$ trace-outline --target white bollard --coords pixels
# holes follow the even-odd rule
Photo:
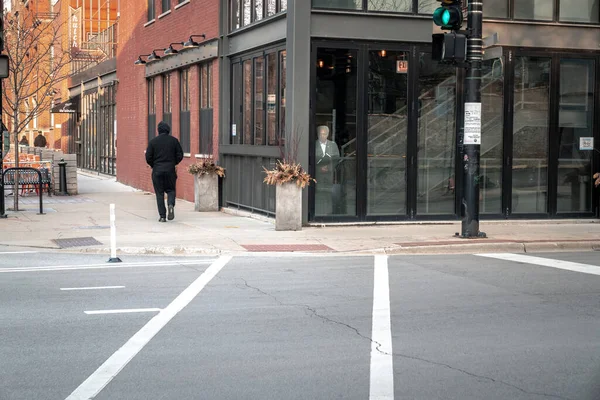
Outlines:
[[[110,218],[111,240],[111,256],[108,261],[111,263],[122,262],[122,260],[116,256],[116,227],[115,223],[116,219],[115,214],[115,204],[110,204]]]

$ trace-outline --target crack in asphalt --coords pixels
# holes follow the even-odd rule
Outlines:
[[[380,350],[381,344],[371,338],[360,333],[358,329],[351,326],[345,323],[331,319],[318,313],[316,309],[308,305],[302,304],[284,303],[275,296],[249,284],[245,278],[238,278],[244,281],[245,287],[256,291],[272,299],[280,305],[287,306],[302,307],[309,311],[311,316],[316,316],[324,321],[349,328],[362,338],[376,344],[376,350],[383,355],[394,356],[423,362],[451,369],[476,378],[490,381],[496,384],[501,384],[515,389],[529,395],[534,395],[565,400],[571,400],[568,398],[547,393],[528,391],[520,387],[498,379],[487,376],[475,374],[465,370],[443,363],[405,354],[397,353],[390,353]]]
[[[448,368],[465,374],[473,377],[488,380],[493,382],[499,384],[505,385],[518,390],[526,394],[535,395],[554,398],[565,400],[569,400],[571,399],[562,396],[539,392],[528,391],[520,387],[501,380],[497,379],[487,376],[475,374],[465,370],[447,364],[426,359],[414,356],[398,353],[393,353],[393,355],[399,357],[427,363]]]
[[[260,289],[260,288],[249,285],[246,279],[242,278],[238,278],[244,281],[245,287],[252,289],[272,299],[280,305],[285,306],[299,307],[304,308],[310,312],[309,316],[314,316],[321,319],[325,322],[327,322],[345,327],[353,331],[360,337],[367,340],[372,343],[376,344],[376,351],[384,355],[392,356],[392,354],[383,351],[379,348],[383,345],[369,337],[364,335],[356,328],[348,324],[338,321],[332,319],[318,313],[316,309],[305,304],[285,303],[281,301],[275,296]]]

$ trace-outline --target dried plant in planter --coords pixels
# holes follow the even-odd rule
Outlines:
[[[209,158],[210,159],[202,159],[188,166],[188,172],[193,175],[209,175],[214,173],[220,177],[225,177],[225,169],[222,167],[215,164],[213,160]]]
[[[263,167],[266,176],[264,180],[265,184],[274,185],[294,182],[302,189],[309,185],[311,181],[316,182],[303,168],[297,161],[298,148],[302,135],[297,128],[288,141],[288,146],[279,138],[280,158],[273,169],[269,170]]]
[[[299,187],[304,188],[311,183],[309,181],[316,181],[304,170],[300,164],[296,163],[289,163],[285,161],[277,161],[275,168],[270,171],[263,167],[266,175],[264,182],[270,185],[282,184],[290,182],[295,182]]]

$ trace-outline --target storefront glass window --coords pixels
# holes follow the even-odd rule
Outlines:
[[[512,195],[512,213],[547,213],[548,135],[550,79],[551,62],[550,58],[532,57],[517,57],[515,65],[513,136]]]
[[[418,13],[423,14],[432,14],[435,9],[440,6],[440,2],[436,0],[418,0]]]
[[[358,81],[357,60],[358,50],[319,48],[317,53],[316,106],[315,121],[316,131],[314,135],[315,173],[315,216],[355,216],[357,212],[356,206],[357,110],[357,89]]]
[[[285,11],[287,8],[287,0],[280,0],[280,11]]]
[[[482,102],[482,140],[480,152],[480,170],[481,178],[479,182],[480,190],[480,213],[484,214],[488,213],[497,214],[502,213],[502,176],[504,112],[504,101],[503,90],[504,86],[503,69],[503,64],[500,59],[493,59],[482,62],[482,81],[481,94]]]
[[[560,21],[571,22],[594,23],[600,22],[599,0],[560,0]]]
[[[267,0],[267,17],[275,14],[276,12],[276,0]]]
[[[420,58],[419,93],[418,144],[417,213],[422,215],[439,214],[455,214],[454,176],[455,162],[456,78],[456,72],[454,67],[440,64],[432,60],[430,53],[421,53]]]
[[[592,212],[592,170],[593,140],[594,132],[593,128],[594,112],[595,62],[591,60],[579,59],[562,59],[560,63],[559,116],[559,131],[557,207],[557,212]]]
[[[264,133],[265,133],[264,126],[264,76],[264,57],[258,57],[254,59],[254,138],[254,145],[261,145],[265,144]]]
[[[254,6],[255,12],[255,16],[254,21],[258,21],[263,19],[263,10],[264,12],[263,5],[263,0],[254,0],[255,2]]]
[[[534,20],[552,20],[554,11],[554,1],[544,0],[514,0],[514,15],[515,19]]]
[[[285,120],[286,114],[286,50],[279,52],[280,74],[279,78],[280,82],[279,85],[280,89],[279,94],[279,136],[283,143],[286,137],[286,124]]]
[[[368,111],[367,152],[367,213],[371,215],[391,215],[406,214],[406,156],[408,133],[408,77],[409,73],[408,52],[383,50],[369,51]]]
[[[413,7],[412,0],[369,0],[368,5],[368,11],[377,11],[400,12],[412,12]]]
[[[243,144],[253,144],[252,114],[252,81],[253,83],[252,74],[252,60],[246,60],[243,65],[243,101],[244,105],[243,120]]]
[[[277,74],[278,70],[277,65],[277,57],[276,53],[271,53],[267,55],[267,117],[266,126],[267,132],[266,132],[268,143],[266,144],[274,146],[278,145],[276,132],[277,126]]]
[[[316,8],[344,9],[358,10],[362,9],[362,0],[313,0],[312,6]],[[380,2],[379,0],[376,1]]]
[[[242,0],[243,2],[243,24],[244,26],[250,24],[251,22],[252,11],[251,8],[251,0]]]

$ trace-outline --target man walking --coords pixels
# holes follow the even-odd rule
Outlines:
[[[47,140],[46,139],[42,133],[42,131],[38,131],[38,135],[35,137],[34,142],[34,147],[44,148],[47,144]]]
[[[183,151],[178,139],[170,135],[170,127],[166,122],[162,121],[158,125],[158,136],[152,139],[149,143],[145,155],[147,164],[152,168],[152,180],[157,200],[158,211],[160,217],[159,222],[166,222],[165,218],[167,213],[164,201],[164,193],[167,192],[168,216],[168,220],[174,220],[174,210],[176,194],[176,182],[177,178],[175,166],[180,163],[183,158]]]

